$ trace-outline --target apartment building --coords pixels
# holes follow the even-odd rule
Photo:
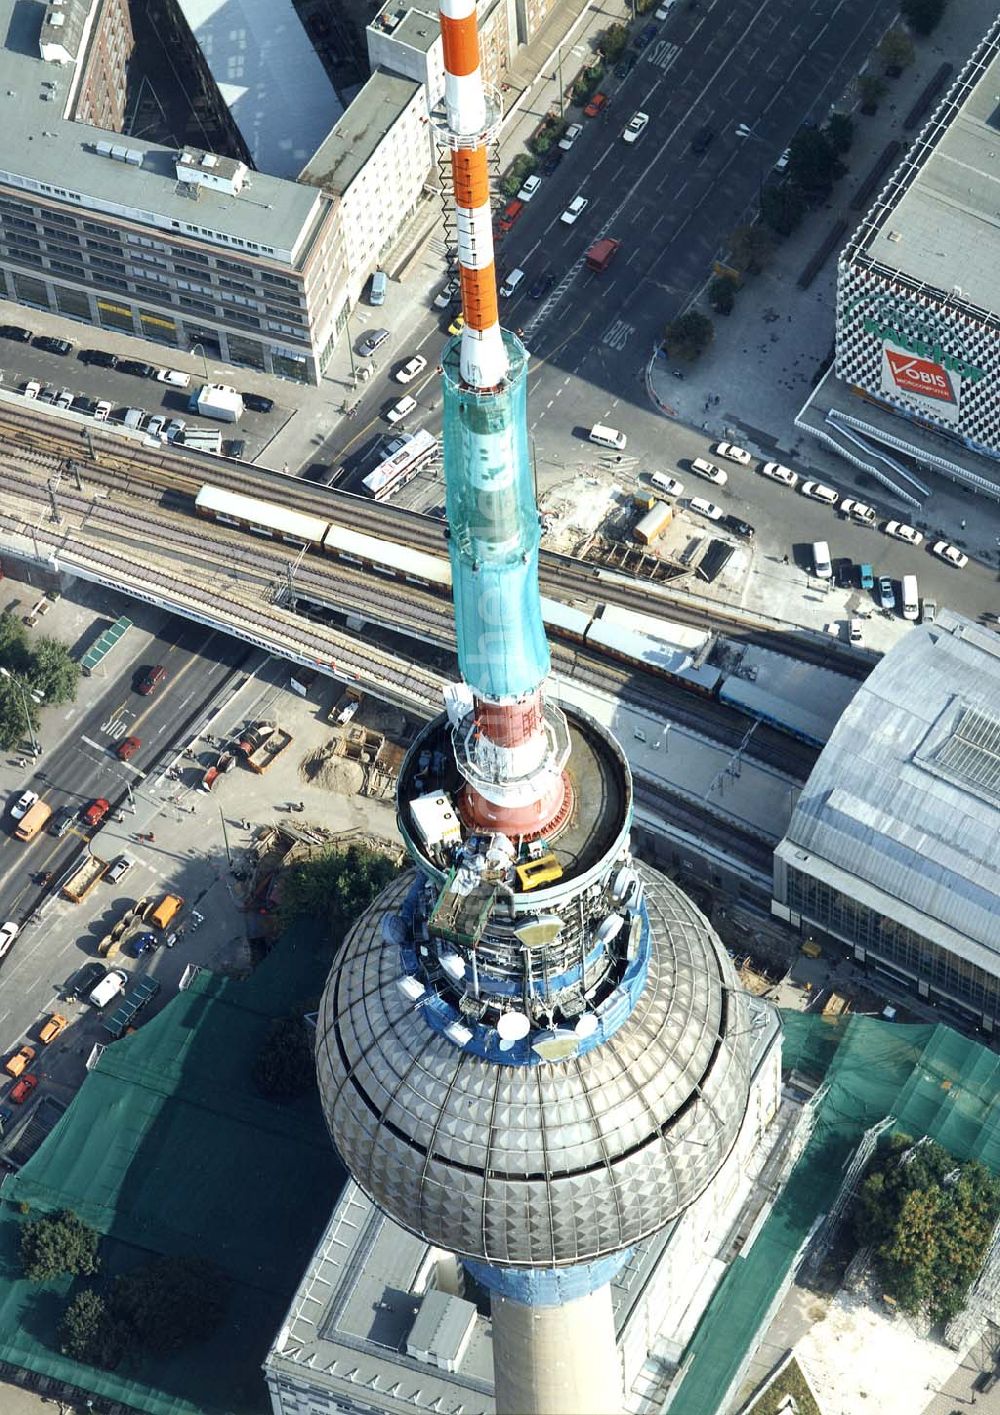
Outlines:
[[[425,85],[429,109],[433,109],[444,93],[444,75],[441,37],[436,6],[429,0],[419,0],[412,4],[405,0],[388,0],[367,28],[369,60],[373,69],[381,68],[413,79]],[[513,0],[488,0],[479,7],[479,33],[481,64],[484,81],[499,90],[516,46],[525,40],[518,31],[517,12]]]
[[[435,157],[424,84],[412,78],[376,71],[301,173],[299,180],[321,188],[337,200],[347,266],[347,290],[351,304],[357,300],[370,273],[380,262],[397,233],[416,208]]]
[[[121,131],[124,124],[127,64],[135,46],[127,0],[53,0],[44,7],[11,6],[5,41],[13,50],[26,41],[32,48],[36,43],[39,57],[51,76],[42,80],[45,102],[56,103],[67,116],[113,131]],[[33,31],[40,21],[37,37]]]

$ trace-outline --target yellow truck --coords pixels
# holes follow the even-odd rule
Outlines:
[[[163,898],[147,916],[147,922],[162,930],[166,930],[179,911],[183,908],[184,902],[182,897],[170,894],[166,894]]]
[[[5,1063],[5,1070],[11,1077],[19,1077],[33,1061],[36,1053],[33,1046],[25,1044]]]
[[[39,800],[33,804],[21,819],[17,823],[15,830],[16,838],[23,841],[28,841],[34,838],[45,826],[52,814],[51,808],[43,801]]]
[[[47,1045],[54,1041],[68,1025],[68,1020],[63,1014],[53,1013],[48,1018],[41,1028],[39,1034],[39,1040],[43,1045]]]
[[[108,863],[89,852],[78,867],[62,885],[61,892],[64,897],[74,902],[81,902],[108,870]]]

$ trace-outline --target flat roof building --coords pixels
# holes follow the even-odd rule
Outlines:
[[[996,98],[1000,83],[1000,21],[998,17],[842,252],[839,266],[836,320],[836,377],[862,396],[831,419],[879,442],[892,444],[978,490],[1000,494],[1000,269],[1000,225],[997,220],[997,191],[1000,184],[1000,114]],[[866,401],[890,410],[937,435],[926,449],[919,428],[896,423],[896,436],[887,435],[879,417],[866,414]],[[973,473],[961,455],[947,456],[947,444],[983,455],[979,470]],[[856,461],[856,440],[843,451]],[[811,431],[804,408],[798,424]]]
[[[945,609],[933,624],[917,626],[881,660],[852,698],[801,793],[787,831],[774,856],[774,913],[813,937],[825,935],[849,947],[855,959],[925,997],[956,1006],[991,1032],[1000,1020],[1000,635]]]

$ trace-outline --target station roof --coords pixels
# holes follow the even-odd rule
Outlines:
[[[1000,314],[1000,230],[997,223],[998,149],[1000,145],[1000,111],[996,99],[1000,88],[1000,21],[998,17],[936,114],[907,155],[890,188],[889,201],[879,207],[854,239],[862,251],[873,259],[947,295],[955,292],[966,302]]]
[[[343,106],[290,0],[178,0],[179,6],[258,170],[293,180],[343,112]]]
[[[1000,635],[944,609],[934,624],[916,626],[879,663],[848,705],[800,796],[785,837],[775,852],[789,867],[824,882],[857,901],[991,972],[1000,962],[1000,670]]]
[[[741,645],[738,668],[728,673],[719,697],[749,714],[777,724],[818,745],[826,743],[859,687],[859,680],[749,644]]]

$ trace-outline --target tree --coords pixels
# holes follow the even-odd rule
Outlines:
[[[764,187],[761,196],[761,217],[768,229],[778,236],[785,237],[791,235],[801,222],[807,209],[807,202],[799,188],[791,182],[777,184],[770,184]]]
[[[255,1086],[266,1098],[278,1100],[292,1099],[310,1090],[315,1084],[315,1067],[311,1037],[306,1025],[298,1016],[272,1020],[264,1043],[254,1062],[252,1075]]]
[[[887,92],[887,85],[882,77],[875,75],[862,75],[858,80],[858,90],[861,103],[861,112],[867,116],[873,116],[877,111],[880,102]]]
[[[690,310],[667,325],[665,332],[666,345],[673,356],[683,360],[692,361],[698,358],[709,346],[714,338],[714,327],[710,318],[694,310]]]
[[[613,64],[620,58],[628,43],[628,31],[625,25],[618,23],[614,23],[602,35],[599,42],[599,49],[607,64]]]
[[[900,8],[903,16],[915,33],[922,36],[927,36],[936,28],[944,14],[946,0],[902,0]]]
[[[12,613],[4,612],[0,617],[0,664],[15,673],[26,674],[30,663],[30,652],[27,633],[21,621]]]
[[[978,1162],[959,1163],[935,1142],[914,1147],[909,1137],[897,1136],[875,1160],[861,1188],[854,1229],[859,1242],[872,1246],[883,1287],[907,1313],[927,1312],[933,1320],[947,1322],[962,1309],[968,1289],[981,1266],[1000,1207],[1000,1181]]]
[[[506,197],[510,198],[515,196],[527,177],[536,171],[537,163],[533,157],[523,153],[516,156],[501,183],[501,190]]]
[[[339,942],[352,922],[397,874],[397,867],[385,856],[363,846],[352,845],[345,851],[330,850],[293,866],[283,878],[281,911],[283,920],[288,923],[301,918],[323,919],[328,922],[333,937]]]
[[[25,1224],[21,1231],[20,1248],[22,1271],[30,1281],[41,1282],[66,1274],[91,1275],[97,1272],[100,1264],[98,1254],[99,1234],[83,1222],[71,1210],[63,1210],[56,1214],[47,1215]]]
[[[847,153],[852,145],[854,137],[854,123],[848,114],[834,113],[830,118],[824,131],[827,139],[835,153],[839,156]]]
[[[37,706],[29,694],[23,692],[11,679],[0,677],[0,750],[8,750],[17,747],[28,733],[28,722],[33,732],[37,732],[39,725],[39,716]]]
[[[912,64],[915,58],[915,50],[913,42],[905,28],[896,26],[885,33],[878,47],[878,54],[884,66],[886,74],[891,77],[898,77],[904,69]]]
[[[773,251],[773,240],[769,232],[763,224],[756,223],[735,229],[729,237],[729,246],[731,262],[736,268],[748,274],[759,274],[765,267]]]
[[[794,137],[791,144],[788,171],[790,179],[798,186],[810,202],[824,201],[829,195],[835,182],[846,170],[827,135],[817,129],[802,129]]]
[[[714,310],[718,313],[724,315],[729,315],[734,307],[736,294],[738,287],[737,283],[731,275],[721,275],[714,278],[708,286],[707,296]]]
[[[77,1294],[65,1310],[59,1332],[60,1349],[62,1353],[87,1364],[113,1369],[119,1364],[129,1345],[129,1331],[126,1325],[115,1316],[102,1296],[92,1289],[85,1289]]]
[[[224,1316],[229,1294],[229,1279],[214,1263],[198,1258],[158,1258],[115,1280],[112,1297],[112,1306],[115,1317],[129,1328],[136,1345],[157,1354],[169,1353],[211,1335]]]
[[[33,688],[42,695],[46,704],[57,705],[72,702],[75,698],[81,674],[79,664],[72,658],[64,645],[49,637],[41,637],[34,643],[27,675]]]

